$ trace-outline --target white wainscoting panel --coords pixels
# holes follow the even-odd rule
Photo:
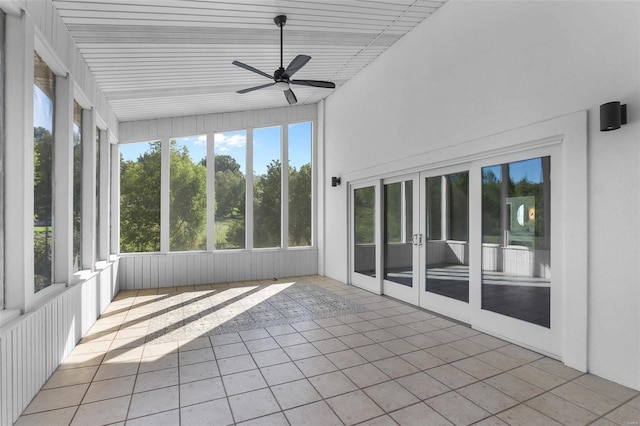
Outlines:
[[[191,252],[162,254],[155,253],[143,254],[123,254],[119,260],[118,285],[122,290],[167,287],[266,279],[317,274],[318,269],[317,248],[303,248],[301,249],[272,249],[254,251]]]
[[[0,424],[5,425],[13,424],[47,380],[92,325],[118,292],[117,281],[118,261],[106,263],[87,280],[67,288],[47,302],[32,311],[22,315],[5,326],[0,331]]]

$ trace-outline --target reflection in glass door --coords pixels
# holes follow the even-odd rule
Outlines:
[[[551,258],[550,251],[550,156],[527,160],[482,167],[482,309],[508,316],[550,329]]]
[[[376,195],[374,186],[353,189],[353,228],[354,232],[353,243],[353,271],[359,274],[371,277],[376,277],[376,252],[375,229],[376,223],[375,219]]]
[[[469,299],[469,248],[468,244],[469,226],[469,175],[468,171],[439,176],[425,178],[425,190],[426,248],[425,291],[468,303]]]
[[[413,287],[413,180],[384,184],[384,279],[408,287]]]

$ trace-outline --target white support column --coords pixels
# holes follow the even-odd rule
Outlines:
[[[99,200],[100,212],[99,235],[98,260],[108,260],[110,252],[110,239],[109,234],[110,212],[111,211],[109,202],[110,196],[111,182],[109,178],[110,174],[110,169],[111,147],[109,142],[107,130],[101,130],[100,131],[100,189]]]
[[[281,199],[281,247],[286,249],[289,245],[288,241],[289,239],[289,195],[289,177],[288,142],[288,124],[285,123],[281,128]]]
[[[96,176],[96,116],[95,109],[83,109],[82,114],[82,162],[83,166],[82,171],[82,207],[81,211],[82,217],[82,239],[81,237],[82,262],[81,269],[88,270],[94,270],[96,259],[95,245],[96,231]]]
[[[215,157],[214,146],[215,132],[208,132],[206,136],[207,138],[207,151],[206,155],[207,161],[207,176],[206,180],[207,198],[206,209],[207,213],[206,217],[207,223],[207,251],[213,251],[215,248],[215,172]]]
[[[441,176],[441,181],[441,239],[447,241],[449,238],[450,225],[449,220],[449,211],[450,207],[449,205],[448,198],[450,182],[448,176]]]
[[[160,251],[167,254],[170,250],[169,228],[170,224],[170,142],[169,138],[166,137],[161,139],[161,180],[160,203]]]
[[[74,164],[73,137],[73,86],[72,77],[68,76],[56,76],[55,85],[54,143],[54,165],[53,169],[54,179],[53,225],[54,231],[54,283],[71,283],[73,272],[73,168]]]
[[[246,182],[245,205],[245,248],[249,250],[253,249],[254,242],[254,238],[253,234],[254,230],[253,215],[253,182],[254,178],[253,169],[253,128],[248,128],[246,135]]]
[[[10,101],[5,111],[5,194],[5,240],[7,244],[5,248],[5,309],[25,310],[26,298],[34,293],[34,252],[33,248],[34,184],[33,96],[34,76],[34,31],[32,19],[23,12],[22,15],[6,14],[5,73],[5,99]]]
[[[110,254],[120,254],[120,244],[119,240],[120,236],[120,152],[118,144],[111,144],[110,149],[111,164],[110,171],[111,178],[110,197],[110,212],[109,223],[111,224],[110,241]]]

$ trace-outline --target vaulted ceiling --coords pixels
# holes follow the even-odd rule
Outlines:
[[[280,31],[273,21],[274,16],[284,14],[288,17],[284,32],[284,66],[300,53],[313,57],[296,75],[294,79],[330,80],[340,87],[401,37],[434,12],[446,1],[414,0],[230,0],[223,1],[189,0],[53,0],[54,4],[120,121],[280,107],[288,105],[281,90],[265,89],[238,95],[237,90],[270,82],[264,77],[233,65],[234,59],[271,74],[280,66]],[[313,104],[330,95],[335,90],[292,85],[299,104]]]

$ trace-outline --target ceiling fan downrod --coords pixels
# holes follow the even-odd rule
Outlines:
[[[279,15],[274,18],[274,22],[280,29],[280,69],[284,71],[283,62],[283,27],[285,26],[287,18],[286,15]]]

